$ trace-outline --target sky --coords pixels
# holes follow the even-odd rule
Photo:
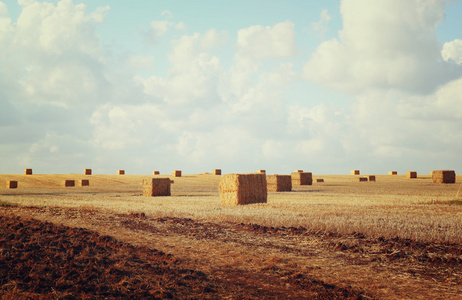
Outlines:
[[[299,169],[317,174],[348,174],[355,168],[363,174],[387,174],[391,169],[403,174],[408,170],[428,175],[433,170],[451,169],[462,175],[462,5],[462,1],[424,0],[344,0],[340,1],[276,0],[184,0],[128,1],[116,0],[0,1],[0,174],[21,174],[24,168],[32,168],[36,174],[82,173],[85,168],[91,168],[94,174],[115,174],[121,168],[128,174],[151,174],[155,170],[168,175],[174,170],[182,170],[183,174],[195,174],[220,169],[225,173],[244,173],[264,169],[270,174],[286,174]]]

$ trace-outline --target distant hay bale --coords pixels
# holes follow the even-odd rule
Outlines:
[[[65,180],[64,182],[64,186],[67,187],[74,187],[75,185],[75,180]]]
[[[84,169],[84,175],[92,175],[92,170],[90,169]]]
[[[263,174],[226,174],[221,177],[219,187],[221,204],[226,205],[240,205],[256,203],[267,203],[267,187],[266,176]]]
[[[221,175],[222,174],[221,169],[214,169],[213,172],[214,175]]]
[[[360,175],[360,171],[358,170],[352,170],[351,173],[351,175]]]
[[[257,173],[260,174],[266,174],[266,170],[257,170]]]
[[[293,172],[303,172],[303,170],[296,170]]]
[[[397,171],[389,171],[388,174],[391,175],[397,175]]]
[[[119,175],[125,175],[125,170],[118,170],[117,173]]]
[[[406,177],[409,178],[417,178],[417,172],[413,171],[407,171],[406,173]]]
[[[143,179],[143,196],[147,197],[162,196],[170,196],[171,194],[171,183],[174,183],[168,178],[151,178],[147,179]]]
[[[310,172],[294,172],[291,174],[292,186],[299,185],[312,185],[312,173]]]
[[[438,183],[451,184],[456,182],[456,175],[454,170],[438,170],[432,172],[432,179],[433,183]]]
[[[368,181],[369,181],[372,182],[370,181],[375,182],[376,180],[376,176],[374,175],[369,175],[368,177]]]
[[[28,168],[27,167],[24,171],[24,174],[27,175],[32,175],[32,169]]]
[[[6,188],[9,189],[13,189],[18,187],[18,181],[10,180],[9,179],[6,183]]]
[[[80,182],[80,186],[89,186],[89,180],[87,179],[81,179]]]
[[[177,177],[181,177],[182,175],[182,174],[181,170],[173,170],[172,175],[172,176]]]
[[[158,175],[161,173],[158,171],[153,171],[153,175]]]
[[[316,179],[316,182],[320,183],[324,182],[324,179]]]
[[[368,180],[368,178],[366,177],[359,177],[357,178],[359,182],[367,182]]]
[[[292,185],[291,176],[289,175],[268,175],[266,176],[267,186],[267,191],[270,192],[274,192],[291,191],[292,189]]]

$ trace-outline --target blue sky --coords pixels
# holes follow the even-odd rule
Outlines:
[[[411,170],[426,174],[435,169],[452,169],[462,173],[462,36],[462,1],[409,1],[391,0],[376,2],[365,0],[321,1],[50,1],[21,0],[0,2],[0,173],[21,173],[24,168],[33,168],[35,173],[80,173],[85,168],[92,168],[95,174],[115,174],[118,169],[125,169],[128,174],[150,174],[154,169],[166,174],[179,168],[185,173],[198,173],[220,168],[225,172],[251,172],[260,169],[282,174],[301,169],[318,174],[348,174],[353,169],[360,169],[363,174],[385,174],[392,169],[402,173]]]

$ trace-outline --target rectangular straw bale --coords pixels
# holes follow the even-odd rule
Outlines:
[[[456,175],[454,170],[438,170],[432,172],[432,179],[433,183],[443,183],[448,184],[457,182],[456,181]]]
[[[375,182],[376,180],[376,176],[374,175],[369,175],[368,177],[368,181],[369,181],[372,182],[370,181]]]
[[[316,179],[316,182],[320,183],[324,182],[324,179]]]
[[[118,170],[117,173],[119,175],[125,175],[125,170]]]
[[[368,178],[366,177],[358,177],[358,181],[361,182],[367,182],[368,180]]]
[[[27,167],[24,171],[24,174],[27,175],[32,175],[32,169],[28,168]]]
[[[181,170],[173,170],[172,172],[172,176],[177,177],[181,177],[182,175],[182,174]]]
[[[360,175],[360,171],[358,170],[352,170],[351,173],[351,175]]]
[[[80,182],[80,186],[89,186],[89,180],[87,179],[81,179]]]
[[[18,186],[18,181],[10,180],[8,180],[6,184],[6,188],[9,189],[17,188]]]
[[[158,171],[153,171],[153,175],[158,175],[161,173]]]
[[[213,172],[214,175],[221,175],[222,174],[221,169],[214,169]]]
[[[296,170],[293,172],[303,172],[303,170]]]
[[[289,175],[268,175],[266,176],[267,186],[267,191],[270,192],[274,192],[291,191],[292,189],[292,185],[291,176]]]
[[[65,180],[64,182],[64,186],[67,187],[74,187],[75,185],[75,180]]]
[[[172,181],[168,178],[151,178],[147,179],[143,179],[143,196],[149,197],[160,196],[170,196],[171,194],[171,185]]]
[[[266,176],[263,174],[226,174],[221,177],[219,187],[221,204],[226,205],[239,205],[255,203],[267,203],[267,187]]]
[[[391,175],[397,175],[397,171],[389,171],[388,174]]]
[[[257,173],[260,174],[266,174],[266,170],[257,170]]]
[[[417,172],[413,171],[407,171],[406,173],[406,177],[409,178],[417,178]]]
[[[84,175],[91,175],[92,174],[92,170],[90,169],[84,169]]]
[[[312,185],[312,173],[310,172],[294,172],[291,174],[292,186],[299,185]]]

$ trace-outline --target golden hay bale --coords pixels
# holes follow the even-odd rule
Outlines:
[[[28,168],[24,170],[24,174],[27,175],[32,175],[32,169]]]
[[[432,179],[433,183],[446,183],[444,184],[455,183],[456,181],[456,175],[454,170],[438,170],[432,172]]]
[[[367,182],[368,180],[368,178],[366,177],[359,177],[357,178],[359,182]]]
[[[214,175],[221,175],[222,174],[221,169],[214,169],[213,172]]]
[[[407,171],[406,173],[406,177],[409,178],[417,178],[417,172],[413,171]]]
[[[291,176],[289,175],[268,175],[266,176],[267,186],[267,191],[270,192],[274,192],[291,191],[292,189],[292,185]]]
[[[9,189],[17,188],[18,186],[18,181],[10,180],[9,179],[6,183],[6,188]]]
[[[303,172],[303,170],[296,170],[293,172]]]
[[[267,203],[267,187],[266,176],[263,174],[226,174],[221,177],[219,187],[221,204],[226,205],[239,205],[255,203]]]
[[[89,180],[87,179],[81,179],[80,182],[80,186],[89,186]]]
[[[84,169],[84,175],[92,175],[92,170],[90,169]]]
[[[316,179],[316,182],[320,183],[324,182],[324,179]]]
[[[360,175],[360,171],[358,170],[352,170],[351,173],[351,175]]]
[[[153,171],[153,175],[160,175],[160,172],[158,171]]]
[[[376,180],[376,176],[374,175],[369,175],[368,177],[368,181],[372,181],[375,182]]]
[[[75,185],[75,180],[65,180],[64,182],[64,186],[67,187],[74,187]]]
[[[310,172],[294,172],[291,174],[292,186],[299,185],[312,185],[312,173]]]
[[[389,170],[388,175],[397,175],[397,171],[390,171]]]
[[[257,170],[257,173],[260,174],[266,174],[266,170]]]
[[[143,179],[143,196],[149,197],[160,196],[170,196],[171,194],[171,183],[174,183],[168,178],[151,178],[147,179]]]
[[[182,175],[182,174],[181,170],[173,170],[172,175],[172,176],[177,177],[181,177]]]
[[[125,175],[125,170],[118,170],[117,173],[119,175]]]

